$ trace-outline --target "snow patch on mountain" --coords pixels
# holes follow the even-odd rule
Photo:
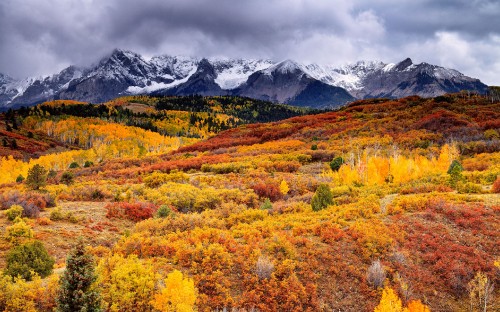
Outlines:
[[[326,65],[310,64],[305,67],[306,71],[310,76],[327,84],[338,87],[342,87],[349,91],[363,89],[362,80],[367,74],[382,68],[387,65],[379,61],[360,61],[353,64],[349,64],[338,67],[331,65]]]
[[[391,63],[387,64],[382,68],[383,73],[384,72],[388,72],[392,70],[396,65],[397,64]]]
[[[273,65],[273,62],[268,60],[244,60],[240,59],[236,60],[228,59],[209,59],[209,61],[213,66],[217,74],[215,81],[222,89],[229,90],[234,89],[245,83],[250,75],[257,71],[266,69]]]
[[[157,82],[153,81],[148,85],[144,87],[136,86],[129,86],[125,92],[125,93],[132,94],[145,94],[164,89],[170,89],[184,83],[188,81],[188,80],[196,71],[196,67],[195,67],[184,78],[176,80],[170,83]]]
[[[176,56],[162,55],[153,57],[150,61],[151,65],[157,69],[157,72],[163,75],[163,77],[168,79],[168,75],[172,79],[177,79],[186,77],[195,70],[200,60],[199,59],[186,56]]]
[[[461,73],[455,70],[436,66],[434,69],[434,74],[437,78],[442,79],[449,79],[464,78],[464,75]]]
[[[17,93],[16,94],[9,102],[22,95],[32,84],[38,80],[38,81],[42,81],[45,77],[29,77],[24,79],[16,81],[10,82],[12,83],[7,84],[7,91],[14,91]]]

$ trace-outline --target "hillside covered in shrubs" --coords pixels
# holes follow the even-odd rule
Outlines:
[[[80,103],[47,103],[35,108],[8,112],[2,120],[11,126],[14,117],[20,136],[30,128],[34,138],[50,139],[66,149],[58,153],[46,152],[39,158],[5,157],[0,159],[0,227],[2,234],[0,241],[0,311],[45,311],[72,306],[100,307],[107,311],[499,311],[500,303],[500,103],[482,95],[451,94],[429,99],[410,97],[397,100],[381,99],[357,101],[337,111],[323,112],[288,111],[238,99],[191,97],[188,105],[177,98],[122,98],[98,107]],[[76,275],[86,277],[80,291],[96,300],[74,302],[71,287]],[[269,119],[277,114],[289,119]],[[79,272],[73,263],[83,263]]]

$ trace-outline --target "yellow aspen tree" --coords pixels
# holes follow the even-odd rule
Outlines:
[[[378,306],[374,308],[374,312],[404,312],[402,306],[401,300],[400,299],[397,295],[391,288],[386,286],[383,290],[382,297]]]
[[[284,195],[288,194],[289,190],[289,187],[286,181],[285,180],[281,180],[283,181],[280,184],[280,192]]]
[[[194,310],[194,304],[196,300],[196,289],[193,280],[189,277],[184,278],[182,272],[175,270],[168,274],[165,280],[165,286],[160,293],[155,295],[152,304],[155,309],[164,312],[189,312]]]
[[[121,311],[151,311],[151,298],[153,297],[156,280],[156,276],[150,263],[139,259],[134,254],[125,258],[118,253],[108,258],[103,259],[99,264],[97,270],[99,278],[98,282],[101,295],[106,311],[116,312]]]
[[[354,183],[355,182],[360,182],[360,177],[357,170],[348,165],[342,165],[340,168],[334,175],[335,176],[334,181],[339,184],[350,185]]]
[[[468,284],[470,304],[470,311],[486,311],[492,298],[494,285],[489,279],[487,275],[479,271],[472,280]]]
[[[451,145],[445,144],[441,149],[440,156],[439,154],[438,161],[438,166],[441,172],[443,172],[447,171],[452,161],[458,158],[459,154],[457,147],[455,145]]]

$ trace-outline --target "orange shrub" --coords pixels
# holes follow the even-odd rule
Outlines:
[[[40,225],[48,225],[52,224],[52,222],[49,218],[45,217],[42,217],[37,219],[37,223]]]
[[[395,214],[403,212],[414,212],[421,211],[425,210],[428,205],[429,199],[423,195],[407,195],[409,196],[400,197],[396,198],[387,208],[387,214]]]

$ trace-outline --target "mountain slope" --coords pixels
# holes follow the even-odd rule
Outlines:
[[[412,60],[408,58],[397,64],[388,64],[383,68],[378,68],[366,74],[362,79],[363,88],[358,91],[351,92],[359,98],[367,98],[384,97],[397,98],[416,94],[428,97],[437,96],[446,93],[458,92],[462,90],[474,90],[482,94],[487,93],[487,86],[483,84],[478,80],[465,76],[457,71],[425,63],[417,64],[413,64]]]
[[[298,106],[309,106],[312,102],[317,107],[335,107],[346,103],[355,99],[345,89],[324,83],[315,79],[308,74],[300,64],[290,60],[287,60],[252,74],[248,79],[246,83],[234,92],[245,96],[278,102],[287,103]]]
[[[195,72],[191,75],[188,78],[185,82],[175,87],[170,89],[166,89],[162,92],[159,92],[159,94],[170,95],[191,95],[196,94],[205,96],[216,95],[223,95],[227,94],[227,91],[222,90],[220,86],[215,82],[217,75],[214,68],[210,62],[206,59],[202,59],[198,64]]]

